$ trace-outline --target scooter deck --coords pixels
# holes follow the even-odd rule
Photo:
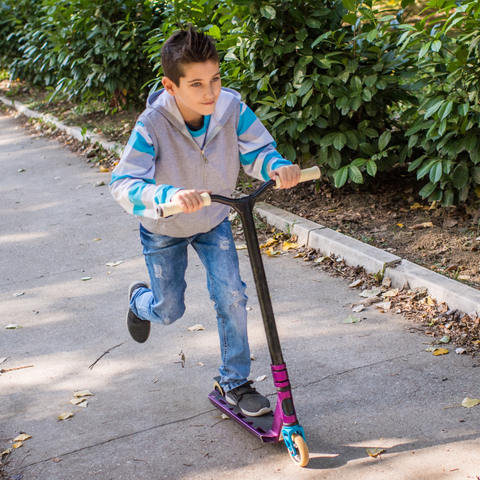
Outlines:
[[[280,441],[279,437],[272,433],[272,428],[274,416],[273,411],[258,417],[252,417],[244,415],[239,408],[239,407],[229,404],[225,399],[217,390],[213,390],[208,396],[211,403],[222,412],[228,416],[233,420],[265,443],[274,443]]]

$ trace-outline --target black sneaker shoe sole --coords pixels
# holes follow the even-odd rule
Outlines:
[[[236,406],[240,409],[243,414],[248,416],[255,417],[261,416],[266,414],[272,411],[271,407],[265,407],[256,412],[250,412],[242,408],[241,406],[228,396],[228,392],[227,392],[224,397],[227,402],[231,405]]]
[[[151,328],[151,322],[149,321],[139,319],[128,306],[126,318],[127,329],[129,333],[134,340],[139,343],[144,343],[148,338],[150,334]],[[144,282],[137,282],[132,283],[129,288],[128,295],[129,303],[131,298],[134,291],[140,287],[144,287],[148,288],[148,284]]]

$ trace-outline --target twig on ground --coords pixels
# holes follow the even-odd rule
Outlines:
[[[15,367],[15,368],[6,369],[2,369],[1,368],[0,373],[5,373],[10,371],[23,369],[26,368],[34,367],[34,365],[26,365],[28,366]]]
[[[125,341],[121,343],[113,347],[112,347],[106,351],[92,364],[88,367],[91,371],[95,365],[101,358],[107,354],[112,350],[124,344],[127,341]]]

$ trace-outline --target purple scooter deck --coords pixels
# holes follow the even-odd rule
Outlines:
[[[279,435],[272,432],[272,428],[274,420],[274,413],[272,412],[266,414],[259,417],[250,417],[243,414],[237,406],[230,405],[217,390],[213,390],[208,396],[211,403],[222,412],[229,416],[233,420],[265,443],[274,443],[280,441]]]

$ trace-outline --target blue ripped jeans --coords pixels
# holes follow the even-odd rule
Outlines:
[[[136,290],[132,296],[130,303],[131,310],[141,319],[165,325],[170,324],[181,318],[185,310],[184,295],[186,287],[185,274],[188,262],[187,248],[190,244],[197,252],[207,272],[207,281],[210,297],[215,305],[220,341],[222,365],[219,370],[221,377],[220,385],[228,391],[245,383],[250,372],[251,361],[247,333],[247,321],[245,284],[240,278],[238,258],[229,221],[225,220],[209,232],[194,235],[188,238],[175,238],[151,233],[140,225],[140,235],[143,246],[143,250],[151,282],[151,290],[143,287]]]

